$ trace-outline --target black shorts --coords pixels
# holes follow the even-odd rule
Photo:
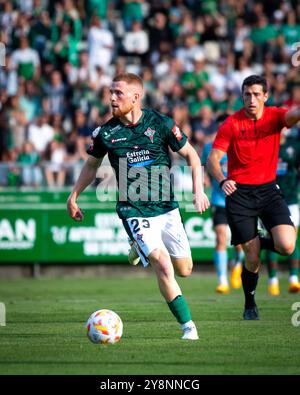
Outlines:
[[[214,227],[222,224],[227,225],[228,223],[226,211],[226,208],[224,207],[212,205],[211,208],[213,224]]]
[[[258,233],[258,217],[260,218],[264,226],[269,232],[274,226],[286,224],[293,226],[290,216],[290,212],[279,187],[275,182],[272,182],[260,185],[254,185],[236,184],[237,190],[231,195],[226,197],[226,210],[228,221],[231,231],[232,236],[231,241],[232,246],[244,243],[255,238]]]

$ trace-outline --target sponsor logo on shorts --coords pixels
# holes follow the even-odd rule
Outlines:
[[[136,238],[138,242],[139,241],[141,242],[144,243],[143,239],[143,235],[141,234],[137,234]]]

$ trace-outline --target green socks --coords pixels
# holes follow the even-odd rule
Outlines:
[[[180,324],[183,324],[191,320],[191,316],[189,308],[185,299],[183,295],[178,295],[177,297],[170,302],[167,303],[172,313]]]

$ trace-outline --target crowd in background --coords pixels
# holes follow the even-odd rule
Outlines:
[[[12,1],[0,0],[0,42],[5,45],[5,57],[0,68],[0,186],[65,186],[74,183],[75,171],[87,157],[86,151],[92,130],[110,119],[109,87],[114,75],[124,71],[137,73],[143,78],[146,90],[144,104],[170,116],[188,136],[200,155],[204,144],[214,138],[219,114],[231,113],[241,108],[240,88],[243,79],[252,74],[266,75],[269,85],[270,95],[267,105],[292,107],[300,104],[300,53],[297,60],[297,52],[300,48],[300,0],[294,0],[156,0],[152,1],[140,0],[18,0]],[[300,129],[296,127],[290,133],[299,139]]]

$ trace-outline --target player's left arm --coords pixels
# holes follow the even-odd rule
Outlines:
[[[209,200],[204,191],[203,186],[204,184],[202,168],[200,159],[196,151],[188,141],[185,144],[178,152],[187,162],[187,164],[191,167],[192,175],[193,189],[194,197],[193,202],[197,212],[201,213],[205,211],[210,205]]]
[[[287,111],[285,114],[285,122],[287,127],[291,127],[297,123],[299,120],[300,122],[300,106],[297,107]]]

